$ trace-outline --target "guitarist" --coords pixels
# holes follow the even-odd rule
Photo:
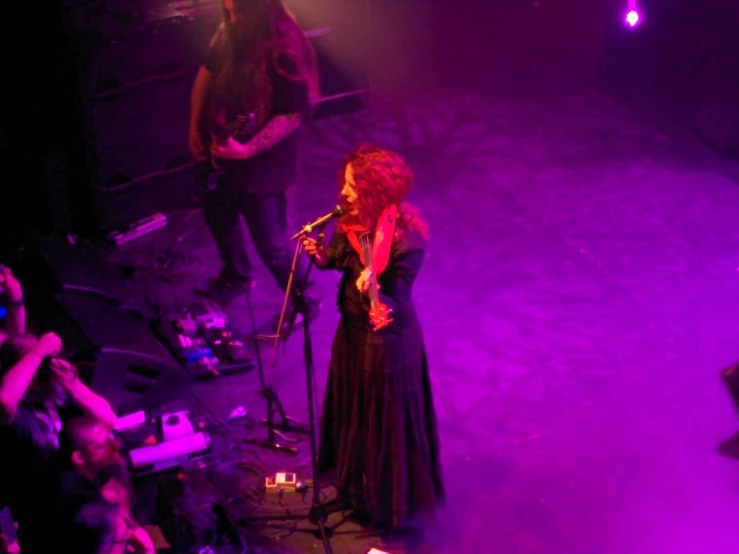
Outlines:
[[[299,125],[310,117],[312,108],[319,95],[315,56],[306,37],[280,0],[222,0],[223,21],[212,39],[206,60],[196,76],[191,95],[189,147],[196,160],[205,160],[212,156],[223,172],[217,187],[204,200],[205,219],[213,234],[223,266],[220,274],[198,290],[201,294],[216,295],[237,293],[253,285],[252,264],[248,257],[241,219],[243,217],[257,252],[283,291],[287,286],[292,258],[287,238],[287,191],[297,182],[299,167]],[[253,133],[244,142],[233,136],[214,142],[204,141],[201,132],[202,126],[213,132],[240,116],[253,123]],[[308,264],[303,260],[298,269],[297,282],[301,283]],[[317,310],[320,302],[308,298],[309,308]]]

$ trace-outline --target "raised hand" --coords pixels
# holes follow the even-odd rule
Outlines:
[[[36,345],[33,349],[37,354],[43,358],[48,357],[54,357],[58,356],[62,348],[62,342],[60,337],[53,332],[49,332],[41,336],[41,337]]]
[[[148,534],[145,529],[140,527],[140,528],[134,530],[129,540],[129,543],[133,550],[134,554],[155,554],[156,550],[155,546],[151,538]]]
[[[75,385],[79,380],[77,368],[72,364],[66,360],[59,358],[55,358],[51,360],[49,367],[51,371],[60,384],[66,388],[69,388]]]
[[[10,302],[21,302],[23,299],[23,293],[21,284],[12,272],[11,268],[3,267],[0,273],[0,289],[4,289]]]

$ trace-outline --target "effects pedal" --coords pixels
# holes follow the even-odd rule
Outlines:
[[[195,434],[195,430],[189,418],[189,412],[185,411],[161,414],[161,435],[164,442],[181,438]]]
[[[212,350],[216,352],[220,359],[224,359],[231,363],[237,363],[250,360],[251,358],[243,342],[233,337],[232,332],[225,329],[208,328],[203,330],[203,333]]]
[[[171,348],[189,372],[196,377],[209,378],[227,374],[250,372],[254,367],[253,358],[242,341],[236,338],[227,325],[226,316],[218,304],[209,300],[201,300],[188,305],[184,310],[165,316],[160,322],[160,328]]]
[[[201,300],[188,305],[187,310],[188,315],[193,319],[199,327],[224,329],[226,324],[226,317],[220,306],[216,303],[210,300]]]
[[[298,482],[297,475],[294,473],[279,472],[272,476],[265,477],[265,488],[267,492],[275,492],[282,491],[291,492],[296,490]]]

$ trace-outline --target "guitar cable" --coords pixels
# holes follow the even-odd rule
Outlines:
[[[172,284],[180,284],[194,281],[200,277],[204,269],[204,263],[199,256],[192,254],[187,254],[182,246],[183,240],[205,225],[204,220],[191,227],[184,233],[179,235],[175,240],[175,246],[167,248],[157,256],[151,266],[151,270],[154,277]],[[198,214],[200,210],[195,210],[192,214],[188,214],[188,220],[193,216]]]

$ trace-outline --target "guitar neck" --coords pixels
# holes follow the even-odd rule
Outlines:
[[[376,275],[375,275],[371,243],[369,233],[366,233],[360,236],[360,242],[363,254],[365,268],[370,270],[369,283],[369,298],[371,307],[375,308],[379,301]]]

